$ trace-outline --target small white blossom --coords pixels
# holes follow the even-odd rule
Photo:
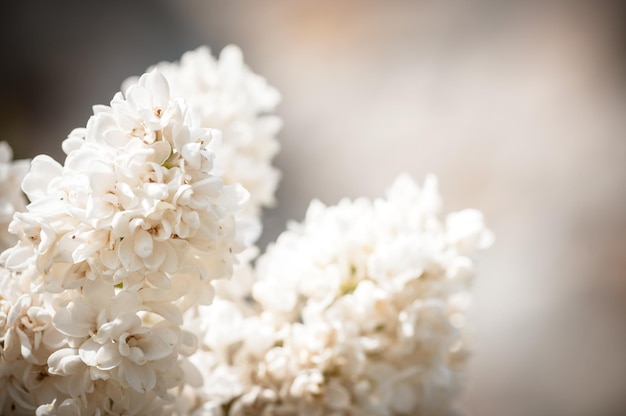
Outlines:
[[[0,413],[5,414],[32,414],[38,405],[52,399],[58,393],[48,372],[47,357],[64,343],[64,336],[56,330],[52,323],[52,312],[41,295],[29,293],[29,284],[22,284],[22,277],[14,274],[5,269],[0,269],[1,282],[3,289],[0,298]]]

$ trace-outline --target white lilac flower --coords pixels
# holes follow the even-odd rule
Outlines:
[[[280,95],[273,87],[269,86],[264,78],[252,72],[244,63],[240,49],[232,45],[223,49],[218,59],[213,58],[208,47],[202,47],[184,54],[179,62],[172,63],[164,62],[155,67],[165,75],[170,84],[173,97],[183,97],[190,107],[197,110],[201,118],[201,126],[218,129],[222,132],[223,144],[215,160],[216,166],[227,184],[240,183],[250,192],[250,200],[242,214],[246,219],[259,220],[262,207],[268,207],[274,204],[274,195],[280,175],[277,169],[270,164],[279,149],[279,144],[275,137],[281,126],[281,120],[271,114],[280,100]]]
[[[8,228],[19,241],[0,256],[4,268],[2,302],[2,338],[3,354],[0,362],[8,375],[0,381],[31,397],[27,403],[21,394],[10,394],[4,405],[31,413],[54,414],[107,412],[117,414],[157,414],[175,402],[171,390],[185,385],[183,365],[198,345],[194,334],[182,328],[184,311],[212,301],[212,280],[231,276],[237,255],[245,248],[245,236],[241,235],[235,215],[245,203],[248,193],[238,184],[225,184],[214,168],[214,159],[221,137],[217,130],[204,128],[182,99],[171,99],[167,80],[157,71],[152,71],[112,99],[110,106],[96,106],[85,128],[75,129],[63,143],[66,159],[63,165],[46,156],[35,157],[21,187],[31,202],[22,212],[17,212]],[[46,389],[36,384],[24,386],[24,377],[10,376],[21,367],[33,372],[28,365],[45,374]]]
[[[407,176],[401,176],[394,183],[383,200],[342,200],[337,206],[327,207],[319,202],[311,203],[304,223],[291,225],[258,261],[251,291],[258,310],[253,312],[219,300],[206,311],[205,319],[214,319],[234,331],[230,336],[205,337],[202,343],[207,368],[237,368],[228,374],[245,393],[234,391],[224,397],[212,397],[208,390],[196,389],[203,405],[230,409],[227,414],[372,415],[452,414],[455,394],[459,387],[467,350],[464,322],[473,274],[472,261],[466,256],[491,244],[493,237],[485,227],[480,212],[469,210],[449,214],[443,222],[438,218],[441,202],[435,177],[429,176],[421,189]]]
[[[31,201],[26,212],[17,214],[9,229],[21,239],[16,246],[2,257],[10,267],[24,269],[26,264],[36,264],[38,273],[49,274],[57,264],[88,264],[86,274],[89,278],[102,277],[118,283],[136,273],[174,273],[182,268],[186,260],[206,254],[213,263],[227,265],[221,270],[204,271],[212,278],[229,275],[234,257],[233,252],[242,250],[234,230],[235,224],[232,215],[245,201],[244,191],[236,185],[224,185],[222,179],[213,173],[213,160],[218,132],[200,127],[182,101],[170,100],[167,82],[158,72],[145,75],[123,95],[117,94],[109,106],[97,106],[85,129],[76,129],[62,145],[68,156],[63,166],[46,156],[37,156],[23,182],[24,190]]]
[[[24,210],[26,203],[26,199],[21,189],[21,182],[28,170],[29,164],[29,160],[21,160],[13,161],[13,153],[11,148],[7,142],[0,142],[0,252],[9,247],[13,246],[17,240],[15,236],[8,232],[8,226],[15,212]]]

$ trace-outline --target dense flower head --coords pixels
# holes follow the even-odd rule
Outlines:
[[[220,131],[201,127],[199,120],[181,99],[171,99],[167,80],[157,71],[152,71],[112,99],[110,106],[96,106],[85,128],[75,129],[62,144],[67,157],[63,165],[46,156],[35,156],[21,186],[31,202],[24,211],[16,213],[8,229],[19,241],[1,255],[3,287],[0,369],[0,382],[11,387],[0,406],[17,407],[19,411],[55,414],[106,412],[129,414],[150,414],[173,401],[171,390],[185,384],[182,360],[196,349],[196,336],[182,328],[184,312],[194,305],[211,303],[213,289],[210,281],[231,276],[237,254],[246,248],[234,214],[244,205],[248,194],[239,184],[227,184],[215,173],[213,160],[220,141]],[[40,371],[42,383],[26,385],[21,375],[30,373]]]
[[[68,272],[52,276],[56,265],[71,264],[73,273],[92,279],[101,278],[117,284],[123,281],[135,282],[137,275],[146,279],[158,279],[181,270],[199,251],[218,263],[232,265],[234,252],[240,250],[240,244],[233,232],[235,225],[233,215],[244,203],[247,194],[239,185],[224,185],[223,180],[212,173],[214,152],[219,143],[219,131],[201,128],[181,100],[170,100],[167,81],[156,71],[145,75],[123,95],[119,92],[108,106],[96,106],[86,128],[75,129],[62,145],[67,156],[63,166],[44,154],[35,158],[22,186],[30,201],[26,212],[17,214],[9,229],[20,238],[18,245],[3,255],[7,265],[19,269],[35,263],[38,272],[59,280],[60,287],[69,288]],[[214,278],[229,275],[228,267],[206,271]]]
[[[9,247],[13,246],[16,241],[16,237],[12,234],[8,232],[8,227],[13,215],[17,211],[22,211],[25,207],[27,202],[20,185],[22,180],[26,174],[30,164],[28,160],[13,160],[13,153],[11,148],[7,142],[0,142],[0,252]]]
[[[256,309],[219,296],[213,304],[204,310],[204,321],[211,322],[201,340],[202,358],[208,371],[204,376],[210,383],[190,394],[190,402],[202,403],[201,414],[209,409],[220,409],[210,414],[253,415],[277,414],[293,415],[394,415],[451,414],[454,397],[462,378],[463,364],[467,355],[465,315],[471,300],[469,290],[473,275],[473,264],[468,255],[491,244],[493,237],[485,227],[481,213],[473,209],[449,214],[442,223],[438,216],[441,203],[435,177],[429,176],[421,189],[407,176],[399,176],[384,199],[343,200],[336,206],[328,207],[317,201],[311,204],[303,223],[291,225],[258,261],[252,286],[252,294]],[[232,386],[229,394],[215,395],[208,385],[219,384]]]
[[[188,105],[199,112],[202,127],[219,129],[222,133],[223,143],[215,159],[216,169],[221,172],[225,183],[240,183],[250,192],[251,198],[241,215],[253,220],[259,218],[261,208],[273,205],[275,192],[280,174],[270,163],[280,148],[276,135],[282,124],[279,118],[271,114],[280,100],[279,92],[269,85],[264,78],[252,72],[244,63],[240,49],[232,45],[223,49],[218,59],[214,58],[206,46],[185,53],[179,62],[170,63],[166,61],[155,66],[167,79],[171,87],[172,97],[183,97]]]

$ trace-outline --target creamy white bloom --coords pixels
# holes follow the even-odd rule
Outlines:
[[[29,264],[36,264],[39,273],[47,273],[60,263],[75,264],[85,263],[89,266],[85,272],[88,278],[104,277],[117,283],[137,273],[174,273],[183,267],[187,258],[203,256],[207,262],[226,266],[203,271],[207,276],[214,278],[229,275],[235,253],[243,248],[234,230],[235,222],[232,216],[246,200],[245,191],[237,185],[224,185],[221,178],[213,174],[213,159],[219,136],[218,132],[200,127],[182,101],[170,100],[167,82],[157,71],[144,76],[127,90],[126,96],[116,95],[109,106],[97,106],[85,129],[76,129],[64,143],[67,158],[63,166],[46,156],[37,156],[23,182],[24,190],[31,201],[25,213],[18,214],[9,229],[20,238],[19,244],[2,257],[8,266],[23,269]],[[67,288],[68,282],[58,282]]]
[[[5,414],[32,414],[39,404],[52,400],[58,392],[47,370],[47,357],[64,342],[64,337],[52,326],[52,312],[42,295],[29,293],[29,282],[24,282],[22,276],[16,275],[5,269],[0,269],[0,284],[3,289],[0,295],[0,413]]]
[[[27,201],[21,189],[21,182],[28,170],[29,164],[29,160],[20,160],[14,161],[12,149],[7,142],[0,142],[0,252],[9,247],[13,246],[17,240],[16,237],[8,232],[8,226],[15,212],[24,210]]]
[[[112,99],[110,106],[96,106],[85,128],[75,129],[62,145],[67,157],[62,165],[45,155],[34,158],[21,186],[31,203],[15,215],[8,228],[19,241],[0,256],[4,270],[0,280],[7,283],[0,298],[2,354],[0,365],[8,368],[1,382],[8,386],[1,405],[29,413],[50,414],[84,413],[157,414],[175,404],[173,390],[185,386],[185,359],[197,349],[197,336],[182,327],[184,311],[212,301],[212,280],[231,276],[237,255],[245,248],[246,238],[240,233],[236,214],[246,202],[248,192],[238,184],[225,184],[214,168],[214,158],[220,142],[220,131],[201,127],[199,120],[182,99],[171,99],[167,80],[157,71],[152,71]],[[46,383],[25,384],[26,375],[39,372]]]
[[[342,201],[336,206],[328,207],[313,201],[303,223],[291,225],[258,261],[251,289],[256,310],[221,300],[206,311],[205,320],[216,320],[214,337],[210,327],[202,344],[206,354],[206,368],[237,368],[228,375],[233,381],[221,380],[239,388],[218,399],[202,388],[196,390],[207,406],[228,406],[229,415],[259,414],[340,415],[344,414],[369,415],[452,414],[455,394],[460,385],[464,359],[467,355],[464,324],[473,272],[472,261],[466,256],[491,244],[494,237],[485,227],[480,213],[471,209],[448,215],[444,222],[438,218],[441,202],[434,176],[428,177],[422,189],[407,176],[400,176],[388,191],[386,199]],[[226,327],[233,330],[227,337]]]
[[[202,47],[185,53],[179,62],[172,63],[164,62],[155,67],[164,74],[171,86],[172,97],[183,97],[190,107],[198,111],[203,127],[219,129],[222,133],[223,144],[215,160],[216,166],[227,184],[240,183],[250,192],[250,200],[242,214],[246,219],[259,220],[262,207],[268,207],[274,205],[274,197],[280,174],[270,163],[280,148],[276,136],[282,124],[278,117],[271,115],[280,100],[280,95],[273,87],[269,86],[264,78],[252,72],[244,63],[240,49],[232,45],[223,49],[218,59],[213,58],[208,47]]]

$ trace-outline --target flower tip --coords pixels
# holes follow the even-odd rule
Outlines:
[[[1,141],[0,144],[0,163],[5,163],[10,162],[13,158],[13,152],[11,148],[7,142],[5,141]]]
[[[230,44],[223,48],[220,54],[220,59],[223,59],[237,62],[238,63],[243,63],[243,54],[240,48],[234,44]]]

